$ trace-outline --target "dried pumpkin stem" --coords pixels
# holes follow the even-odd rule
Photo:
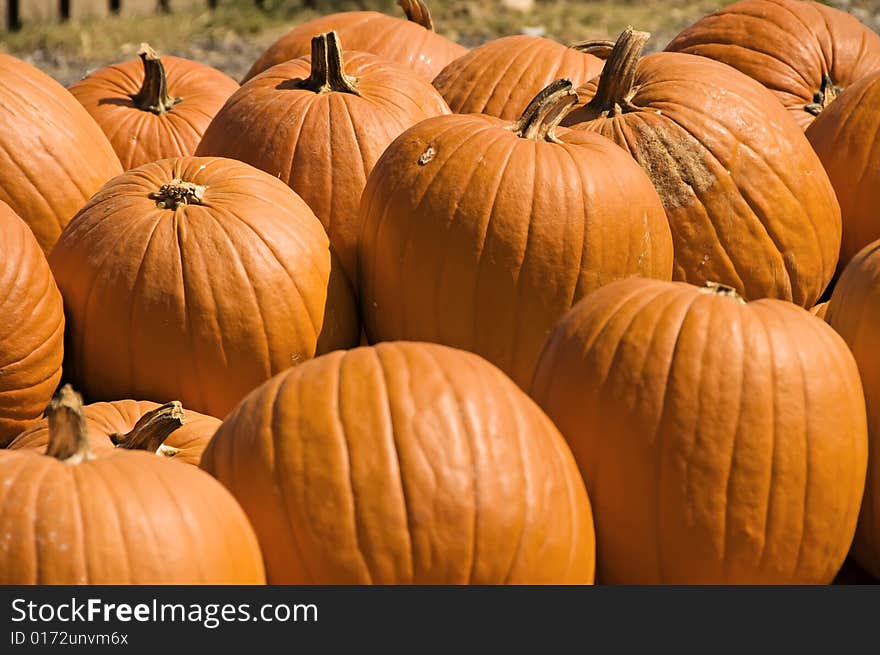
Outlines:
[[[586,54],[590,54],[602,60],[607,60],[613,49],[615,42],[611,40],[589,40],[572,43],[569,46],[570,48]]]
[[[637,65],[650,34],[646,32],[635,31],[632,27],[627,27],[617,39],[607,59],[594,97],[587,107],[591,113],[612,117],[633,108],[631,100],[635,92],[635,78]]]
[[[805,110],[814,116],[819,116],[823,110],[835,100],[839,96],[843,89],[834,85],[833,81],[828,73],[824,73],[819,92],[814,93],[813,102],[804,106]]]
[[[49,425],[49,437],[46,455],[50,456],[69,464],[78,464],[83,461],[95,458],[90,449],[88,433],[83,410],[82,397],[67,383],[56,392],[45,411]]]
[[[131,99],[137,108],[159,115],[166,113],[183,98],[170,96],[167,87],[166,72],[159,56],[148,44],[144,43],[138,53],[144,67],[145,74],[143,83],[138,93],[131,95]]]
[[[519,137],[539,141],[559,142],[555,135],[555,129],[577,101],[577,95],[570,80],[566,79],[560,79],[551,83],[535,96],[526,108],[520,118],[509,126]]]
[[[716,282],[708,281],[699,291],[702,293],[723,296],[731,299],[741,304],[746,304],[746,302],[733,287]]]
[[[435,31],[432,18],[428,8],[422,0],[397,0],[397,4],[402,8],[406,15],[407,19],[420,25],[431,31]]]
[[[181,178],[175,178],[169,183],[162,185],[158,191],[150,194],[149,198],[155,200],[158,208],[176,210],[180,205],[203,204],[205,191],[207,187],[182,180]]]
[[[125,434],[114,433],[110,435],[111,442],[119,448],[134,450],[143,450],[160,454],[161,447],[170,434],[182,426],[185,420],[183,407],[179,401],[172,401],[150,411],[146,413],[140,418],[129,432]]]
[[[311,45],[311,69],[309,77],[300,83],[299,87],[321,94],[332,92],[341,92],[359,95],[356,78],[350,77],[345,74],[342,50],[337,33],[333,31],[328,33],[318,35],[312,38]]]

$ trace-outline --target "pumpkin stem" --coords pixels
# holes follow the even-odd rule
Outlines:
[[[632,27],[627,27],[618,38],[607,58],[595,95],[587,107],[590,113],[610,117],[635,109],[631,102],[635,92],[635,79],[637,64],[650,34],[646,32],[635,31]]]
[[[707,281],[704,287],[700,288],[701,293],[717,295],[729,298],[741,304],[746,304],[745,301],[733,287],[716,282],[711,281]]]
[[[183,99],[179,97],[173,97],[168,94],[167,86],[166,73],[160,58],[156,51],[147,44],[143,43],[138,53],[144,67],[144,80],[139,92],[130,96],[136,107],[144,111],[149,111],[158,115],[162,115]]]
[[[397,4],[402,8],[405,13],[408,21],[416,23],[431,31],[434,31],[434,24],[429,9],[422,0],[397,0]]]
[[[162,185],[158,191],[150,194],[148,198],[156,200],[157,208],[175,210],[180,205],[203,204],[204,194],[207,187],[184,181],[180,178],[175,178],[169,183]]]
[[[813,102],[804,106],[806,111],[814,116],[819,116],[822,111],[838,97],[843,90],[842,88],[834,85],[833,81],[828,73],[824,73],[820,89],[813,97]]]
[[[336,31],[331,32],[314,36],[311,42],[311,69],[309,77],[304,80],[299,84],[299,88],[307,89],[319,94],[334,92],[341,92],[359,95],[356,78],[345,75],[342,50]]]
[[[560,142],[555,135],[555,129],[567,113],[577,101],[577,95],[570,80],[564,78],[552,82],[535,96],[526,108],[519,119],[508,127],[519,137],[539,141]]]
[[[110,435],[111,442],[119,448],[135,450],[143,450],[167,456],[169,454],[160,452],[164,442],[171,433],[183,425],[185,420],[183,407],[179,401],[172,401],[150,411],[146,413],[140,418],[129,432],[125,434],[114,433]]]
[[[82,397],[67,383],[56,392],[45,411],[49,424],[49,439],[46,454],[68,464],[78,464],[86,460],[95,458],[90,449],[89,439],[83,410]]]
[[[607,60],[613,49],[615,42],[611,40],[588,40],[586,41],[574,42],[569,45],[570,48],[586,54],[590,54],[602,60]]]

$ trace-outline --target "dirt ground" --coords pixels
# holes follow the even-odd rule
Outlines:
[[[67,85],[98,67],[135,56],[140,42],[147,41],[161,52],[192,58],[216,67],[239,80],[265,48],[292,26],[321,14],[344,9],[377,9],[393,15],[403,15],[391,0],[311,0],[319,9],[303,8],[301,0],[264,0],[264,10],[257,9],[254,0],[224,0],[217,10],[185,9],[166,15],[74,20],[65,24],[33,23],[14,33],[0,33],[0,49],[26,59]],[[661,50],[673,36],[693,21],[725,4],[720,0],[427,0],[439,31],[470,47],[495,37],[523,32],[543,35],[565,42],[597,38],[612,38],[628,24],[653,33],[650,50]],[[880,0],[826,0],[827,4],[846,10],[880,32]]]

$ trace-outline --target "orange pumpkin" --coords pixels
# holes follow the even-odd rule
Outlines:
[[[484,115],[451,115],[423,121],[400,136],[386,151],[369,178],[361,207],[362,229],[359,260],[360,297],[368,341],[411,340],[437,342],[478,353],[502,369],[523,387],[528,385],[542,345],[556,321],[581,297],[613,279],[633,275],[671,279],[672,242],[662,206],[648,178],[623,151],[606,139],[581,131],[555,130],[555,124],[576,99],[570,81],[560,80],[538,95],[515,124]]]
[[[224,422],[204,453],[201,466],[230,489],[250,517],[263,549],[269,582],[277,584],[469,584],[592,583],[595,553],[590,504],[572,456],[555,427],[531,400],[497,369],[475,355],[432,344],[388,343],[331,353],[283,372],[250,394]]]
[[[87,405],[82,409],[92,451],[99,456],[111,455],[119,447],[135,450],[142,450],[197,466],[200,461],[202,453],[220,424],[220,420],[213,417],[184,410],[179,402],[174,401],[161,405],[147,401],[122,400],[111,402],[100,402]],[[48,419],[44,419],[17,436],[9,445],[9,449],[29,449],[44,453],[50,440],[50,428]]]
[[[717,285],[700,288],[684,284],[632,278],[607,285],[581,302],[559,323],[540,358],[531,392],[566,438],[580,466],[595,511],[599,582],[611,584],[830,583],[842,565],[854,534],[865,478],[867,451],[865,405],[857,366],[845,343],[828,325],[791,303],[769,299],[746,303],[730,288]]]
[[[195,467],[170,463],[152,454],[120,449],[108,456],[97,458],[91,453],[80,397],[65,386],[47,408],[50,434],[46,456],[29,450],[1,450],[0,460],[0,585],[144,584],[263,584],[265,575],[258,543],[243,511],[222,485]]]
[[[64,300],[68,319],[66,365],[71,380],[93,400],[140,398],[163,402],[178,398],[188,409],[224,417],[247,392],[288,366],[321,352],[356,345],[360,331],[352,289],[331,252],[325,231],[306,204],[282,182],[246,164],[223,158],[183,158],[163,160],[136,168],[110,181],[79,213],[52,251],[50,262]]]
[[[71,86],[70,91],[86,109],[106,134],[125,170],[160,159],[193,155],[206,127],[231,94],[239,88],[236,82],[218,70],[194,61],[172,56],[161,57],[145,43],[139,53],[140,61],[129,61],[99,69]]]
[[[39,418],[60,381],[63,352],[64,318],[62,299],[42,250],[30,229],[5,203],[0,202],[0,447],[4,447],[20,432]]]
[[[396,0],[406,15],[406,20],[388,16],[374,11],[356,11],[335,13],[309,21],[298,26],[279,39],[260,56],[243,79],[243,83],[275,65],[310,54],[312,37],[336,30],[349,49],[371,53],[402,65],[424,80],[429,82],[451,61],[466,53],[466,48],[435,32],[430,12],[422,0]]]
[[[859,368],[866,398],[869,435],[869,449],[867,483],[852,552],[858,563],[875,577],[880,577],[880,463],[880,381],[880,336],[877,329],[880,324],[880,241],[876,241],[860,251],[843,271],[828,306],[826,320],[843,338],[851,349]]]
[[[880,37],[848,13],[818,2],[798,0],[741,0],[703,18],[677,36],[666,50],[704,56],[727,64],[752,77],[774,93],[804,130],[846,88],[880,68]]]
[[[362,191],[369,173],[389,143],[404,130],[426,118],[450,112],[442,98],[432,86],[394,64],[366,53],[349,52],[343,65],[341,46],[335,32],[314,37],[311,59],[303,58],[275,66],[234,94],[210,125],[197,152],[201,155],[230,157],[249,163],[288,183],[309,205],[324,225],[348,275],[354,281],[359,227],[357,220]]]
[[[829,301],[825,301],[816,305],[809,311],[814,315],[823,320],[825,320],[828,308]]]
[[[797,124],[768,90],[738,71],[710,59],[679,53],[655,53],[639,59],[649,34],[628,29],[622,34],[605,65],[601,78],[578,90],[586,104],[571,112],[563,124],[605,135],[630,153],[649,174],[663,201],[675,244],[674,278],[700,285],[713,280],[732,286],[747,299],[778,298],[811,308],[835,273],[841,233],[840,209],[828,176]]]
[[[880,204],[880,139],[870,136],[880,134],[880,71],[854,83],[826,110],[810,126],[805,133],[828,173],[840,203],[843,221],[843,235],[838,269],[842,270],[857,252],[880,237],[880,214],[877,209]]]
[[[61,85],[36,68],[12,56],[0,54],[0,132],[0,169],[2,176],[0,187],[0,201],[7,203],[30,227],[45,253],[51,249],[64,227],[79,209],[106,181],[122,172],[119,161],[103,132],[80,104]]]
[[[451,110],[456,113],[482,113],[512,121],[518,118],[535,95],[556,79],[568,78],[577,85],[587,82],[601,73],[603,60],[589,52],[591,45],[567,47],[549,39],[528,35],[516,35],[491,40],[449,63],[432,82],[446,100]]]

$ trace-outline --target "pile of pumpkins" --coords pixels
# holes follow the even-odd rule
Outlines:
[[[845,12],[803,0],[741,0],[691,25],[659,53],[642,56],[650,35],[628,28],[615,40],[563,45],[535,35],[500,37],[470,51],[435,32],[422,0],[400,0],[407,20],[371,12],[336,13],[298,26],[267,50],[240,85],[213,68],[141,47],[139,58],[95,71],[67,89],[19,59],[0,57],[0,583],[562,584],[830,583],[848,556],[880,578],[880,240],[880,37]]]

